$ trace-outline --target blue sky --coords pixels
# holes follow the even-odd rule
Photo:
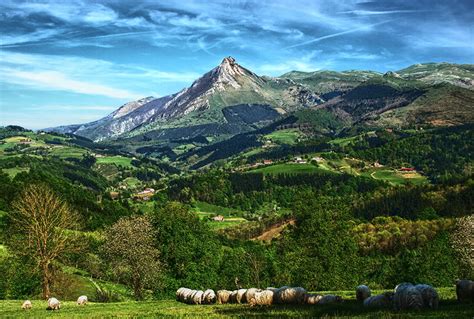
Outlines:
[[[88,122],[106,115],[125,102],[147,96],[161,96],[176,92],[219,63],[224,56],[233,55],[240,64],[261,75],[277,76],[292,70],[311,71],[323,69],[339,70],[368,69],[382,72],[400,69],[416,63],[435,62],[474,63],[474,0],[458,1],[346,1],[342,0],[320,1],[186,1],[97,1],[75,0],[37,1],[1,0],[0,8],[0,125],[15,124],[35,129],[64,124]]]

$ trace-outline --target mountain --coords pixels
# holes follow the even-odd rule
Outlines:
[[[177,93],[159,98],[149,97],[127,103],[106,117],[90,123],[52,128],[47,130],[80,135],[96,141],[108,139],[124,145],[131,151],[152,145],[168,145],[172,148],[195,138],[205,144],[222,141],[236,135],[260,129],[279,119],[291,118],[299,125],[312,126],[305,122],[317,123],[317,130],[324,134],[355,125],[383,127],[406,127],[416,125],[448,126],[474,122],[474,67],[470,65],[460,65],[444,63],[431,63],[414,65],[395,72],[380,73],[371,71],[343,71],[290,72],[278,77],[260,76],[238,64],[234,58],[226,56],[218,66],[206,73],[186,88]],[[322,114],[331,121],[318,120]],[[166,154],[173,154],[168,148]],[[303,109],[308,112],[298,112]]]
[[[156,130],[166,130],[201,125],[209,126],[211,132],[215,129],[222,134],[240,132],[249,128],[228,127],[230,123],[226,113],[242,110],[238,105],[252,105],[258,109],[264,109],[270,107],[275,110],[273,117],[265,117],[265,120],[271,120],[295,108],[312,105],[323,102],[321,98],[308,90],[302,85],[288,79],[261,77],[241,66],[231,57],[226,57],[219,66],[211,70],[198,79],[189,87],[177,93],[159,98],[150,97],[125,104],[116,111],[97,121],[80,125],[73,125],[46,129],[53,131],[78,134],[97,141],[120,136],[129,137]],[[246,124],[252,124],[260,122],[258,115],[254,120],[248,119]],[[234,107],[226,111],[222,111],[226,107]],[[260,113],[257,109],[251,113]]]

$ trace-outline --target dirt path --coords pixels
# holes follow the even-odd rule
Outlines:
[[[295,218],[281,223],[280,223],[273,225],[257,237],[253,238],[255,240],[268,241],[279,236],[282,231],[289,225],[294,225],[296,222]]]

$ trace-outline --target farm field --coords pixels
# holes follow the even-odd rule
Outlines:
[[[97,158],[97,164],[113,164],[122,166],[128,168],[132,167],[131,163],[132,159],[124,156],[116,155],[118,156],[111,156],[101,157]]]
[[[428,183],[427,178],[416,172],[402,173],[394,170],[388,169],[376,169],[374,170],[370,170],[362,173],[361,175],[373,178],[377,180],[383,180],[388,182],[393,185],[402,185],[407,183],[411,183],[417,185]]]
[[[259,168],[249,171],[249,173],[253,173],[274,174],[288,174],[311,173],[319,171],[321,170],[314,165],[310,164],[299,164],[288,163],[284,164],[278,164]]]
[[[280,144],[287,144],[292,145],[296,143],[301,134],[300,134],[299,130],[295,129],[287,129],[289,130],[284,130],[276,131],[270,134],[266,135],[265,136],[266,139],[270,140],[275,143]]]
[[[43,300],[33,300],[33,309],[25,312],[21,308],[22,300],[14,300],[0,301],[0,317],[17,318],[29,318],[33,317],[50,318],[144,318],[168,317],[189,318],[227,318],[240,317],[249,318],[254,317],[265,318],[269,317],[282,318],[307,318],[311,317],[338,318],[457,318],[472,318],[474,314],[474,307],[470,304],[460,304],[454,299],[440,301],[439,309],[435,310],[408,311],[398,312],[391,310],[382,310],[366,309],[358,302],[354,300],[347,300],[340,304],[324,305],[276,305],[265,307],[252,307],[247,304],[205,305],[188,305],[172,300],[149,301],[137,302],[133,301],[112,303],[91,303],[81,308],[72,301],[62,302],[62,309],[54,312],[45,310],[47,303]]]

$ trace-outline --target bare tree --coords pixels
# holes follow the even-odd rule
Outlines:
[[[15,231],[15,235],[12,239],[15,249],[18,253],[32,257],[37,263],[42,275],[42,294],[45,299],[50,298],[50,288],[52,280],[52,262],[65,253],[73,250],[75,246],[75,242],[67,232],[77,228],[77,216],[66,203],[59,198],[48,186],[40,184],[27,186],[13,203],[13,210],[8,214],[11,220]]]
[[[147,217],[143,216],[135,216],[121,219],[109,228],[106,232],[106,240],[103,247],[107,259],[117,275],[125,279],[134,291],[135,299],[142,299],[144,286],[154,284],[160,272],[159,252],[154,245],[154,236],[155,232],[151,223]]]

